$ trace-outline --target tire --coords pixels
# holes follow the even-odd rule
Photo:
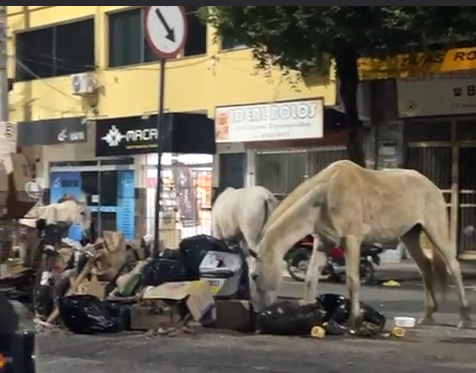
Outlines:
[[[360,280],[361,284],[363,284],[368,285],[373,283],[374,282],[375,274],[375,269],[373,263],[367,260],[364,260],[360,262]]]
[[[311,251],[307,249],[301,248],[296,250],[291,254],[286,263],[287,267],[287,271],[292,279],[298,282],[305,282],[305,270],[303,275],[300,270],[296,271],[298,265],[304,262],[310,263],[309,262],[311,255]],[[306,268],[307,271],[307,265]]]

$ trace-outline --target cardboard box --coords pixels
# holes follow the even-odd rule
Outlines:
[[[135,304],[131,308],[131,321],[130,326],[131,330],[144,331],[151,330],[156,331],[160,328],[164,328],[175,327],[176,321],[174,313],[174,310],[165,306],[162,301],[149,301]]]
[[[145,289],[142,295],[142,300],[159,300],[181,302],[185,303],[190,313],[195,320],[199,322],[210,314],[210,310],[214,307],[215,302],[211,294],[211,289],[206,281],[190,281],[188,282],[180,282],[166,283],[156,287],[149,287]]]
[[[249,301],[233,300],[216,301],[216,319],[215,326],[220,329],[225,329],[243,332],[251,332],[255,330],[254,315],[251,303]]]
[[[106,296],[106,288],[108,284],[107,282],[102,282],[98,280],[96,276],[92,275],[90,280],[85,280],[80,284],[74,294],[85,294],[92,295],[100,299],[100,300],[104,300]]]
[[[20,154],[12,153],[4,158],[0,165],[0,215],[5,219],[18,219],[22,218],[34,207],[38,200],[25,191],[33,180],[30,167],[24,155]]]

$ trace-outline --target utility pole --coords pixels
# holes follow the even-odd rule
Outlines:
[[[9,172],[12,168],[10,154],[16,152],[16,140],[14,135],[12,126],[9,121],[9,101],[8,99],[9,87],[7,71],[7,63],[8,59],[7,52],[7,6],[0,6],[0,160]]]

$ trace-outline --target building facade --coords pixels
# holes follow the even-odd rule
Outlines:
[[[37,161],[37,174],[49,189],[47,194],[53,201],[65,192],[76,194],[85,189],[102,229],[122,229],[128,237],[151,232],[154,207],[157,158],[153,144],[156,137],[154,119],[158,110],[159,68],[156,58],[147,45],[144,36],[143,7],[119,6],[8,6],[10,76],[15,77],[15,84],[10,96],[10,118],[17,126],[19,145],[27,156]],[[211,205],[211,188],[259,182],[271,187],[291,171],[290,163],[297,153],[312,165],[311,149],[322,146],[331,146],[341,157],[344,141],[337,112],[329,111],[336,103],[336,88],[330,77],[316,77],[305,82],[291,83],[275,70],[268,76],[256,71],[249,50],[226,40],[215,44],[212,30],[200,23],[195,13],[197,7],[186,7],[189,35],[182,55],[166,64],[165,111],[176,125],[182,128],[193,126],[205,130],[220,108],[239,109],[255,109],[262,104],[261,110],[271,110],[271,104],[279,102],[281,119],[291,115],[285,110],[306,110],[306,103],[319,106],[310,125],[315,126],[309,131],[296,131],[300,123],[290,122],[289,131],[266,138],[256,133],[247,141],[241,137],[223,139],[217,146],[217,155],[188,156],[173,154],[166,157],[162,178],[170,191],[170,204],[175,198],[171,187],[183,180],[178,206],[172,206],[168,221],[172,231],[191,229],[207,229],[205,221]],[[274,192],[288,192],[312,171],[308,166],[292,176],[294,185],[276,185]],[[199,201],[199,212],[184,211],[191,198]],[[330,136],[326,136],[326,117],[330,118]],[[270,164],[274,167],[274,174],[265,173]],[[297,132],[286,138],[288,132]]]
[[[452,238],[456,243],[460,257],[470,259],[476,258],[476,181],[474,170],[474,160],[476,156],[476,48],[465,48],[436,53],[432,55],[400,56],[395,59],[387,61],[375,61],[375,66],[365,60],[362,69],[365,79],[386,79],[373,83],[376,92],[372,96],[373,122],[375,130],[377,166],[383,168],[396,166],[415,169],[427,176],[441,189],[446,200],[450,219],[449,224]],[[422,240],[423,247],[429,247],[429,242],[424,236]]]

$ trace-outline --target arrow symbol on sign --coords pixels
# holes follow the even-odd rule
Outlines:
[[[175,33],[174,29],[171,28],[167,22],[164,16],[158,7],[155,12],[157,15],[165,30],[167,34],[165,37],[172,42],[175,43]]]

